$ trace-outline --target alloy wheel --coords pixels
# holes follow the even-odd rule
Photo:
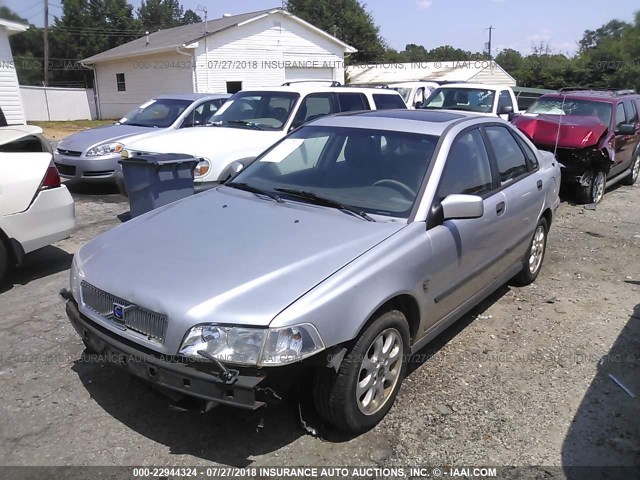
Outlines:
[[[593,203],[599,203],[602,199],[604,195],[606,182],[606,177],[604,171],[598,171],[595,175],[594,180],[593,178],[592,199]]]
[[[380,333],[370,345],[361,363],[356,386],[356,401],[360,412],[366,415],[372,415],[379,411],[389,400],[399,379],[402,368],[404,347],[401,334],[394,328],[388,328]]]
[[[538,225],[534,234],[532,242],[531,247],[528,265],[529,271],[532,275],[536,273],[540,267],[544,256],[545,244],[545,240],[546,234],[544,225]]]

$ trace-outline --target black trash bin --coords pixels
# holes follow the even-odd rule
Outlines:
[[[119,162],[122,166],[124,186],[129,199],[131,217],[135,217],[151,210],[194,194],[194,170],[199,160],[195,157],[183,154],[158,154],[156,155],[142,155],[120,160]]]

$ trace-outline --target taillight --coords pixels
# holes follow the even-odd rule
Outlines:
[[[51,188],[61,187],[61,180],[57,169],[53,163],[51,163],[48,168],[41,186],[41,190]]]

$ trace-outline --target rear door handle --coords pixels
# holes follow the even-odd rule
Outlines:
[[[542,180],[538,180],[537,183],[537,188],[539,191],[542,190],[543,184]]]
[[[505,209],[505,202],[501,202],[496,205],[496,212],[498,216],[502,215],[504,213]]]

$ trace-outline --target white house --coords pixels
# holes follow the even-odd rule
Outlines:
[[[86,59],[82,63],[94,69],[100,118],[119,118],[131,109],[158,94],[205,92],[223,92],[234,93],[239,90],[279,85],[290,80],[316,79],[344,81],[344,56],[357,51],[333,36],[282,9],[270,9],[211,20],[204,22],[161,30]]]
[[[349,82],[361,84],[380,83],[393,83],[415,81],[464,82],[481,83],[495,85],[515,86],[517,81],[493,60],[465,60],[463,61],[429,62],[396,63],[357,65],[347,67],[346,72]]]
[[[24,124],[25,120],[17,76],[13,57],[9,41],[9,36],[18,33],[26,31],[29,26],[16,22],[7,20],[0,18],[0,106],[8,124]]]

